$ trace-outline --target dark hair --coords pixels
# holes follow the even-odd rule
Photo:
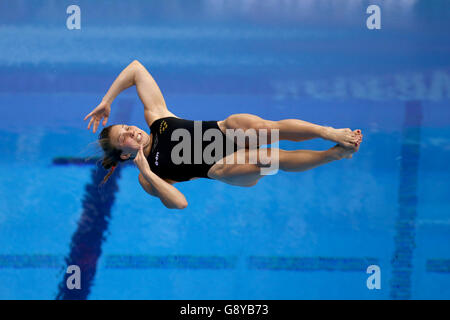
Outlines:
[[[111,144],[110,137],[111,130],[113,125],[103,128],[98,137],[99,143],[104,152],[104,156],[102,160],[102,165],[104,169],[109,170],[108,174],[104,178],[101,184],[104,184],[109,178],[114,171],[117,166],[119,162],[123,162],[127,161],[120,158],[121,153],[122,155],[122,150],[118,149]]]

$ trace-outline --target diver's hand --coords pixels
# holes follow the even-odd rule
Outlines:
[[[92,123],[93,123],[93,133],[95,133],[99,125],[100,121],[104,118],[102,125],[105,126],[108,120],[110,114],[111,108],[111,104],[105,101],[102,101],[95,109],[84,118],[84,122],[85,121],[90,117],[91,117],[87,129],[89,130]]]
[[[144,154],[143,149],[143,145],[140,145],[140,148],[136,156],[133,161],[135,161],[134,162],[141,172],[146,172],[151,171],[149,164]]]

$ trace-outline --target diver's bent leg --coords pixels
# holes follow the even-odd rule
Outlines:
[[[256,185],[259,180],[262,176],[260,174],[260,168],[255,164],[239,164],[236,163],[232,164],[215,164],[208,172],[208,177],[231,185],[246,187],[250,187]]]
[[[234,114],[222,121],[217,122],[219,127],[225,134],[227,129],[236,130],[241,129],[245,131],[253,128],[258,134],[258,145],[269,144],[273,143],[279,140],[303,141],[315,138],[321,138],[338,143],[347,148],[353,148],[358,146],[362,138],[361,130],[357,130],[353,131],[349,128],[339,129],[319,125],[298,119],[286,119],[275,121],[267,120],[255,115],[243,113],[245,114]],[[260,141],[259,133],[261,129],[265,130],[267,137],[264,141]],[[272,130],[278,130],[278,136],[271,134]]]
[[[326,127],[301,120],[297,119],[285,119],[277,121],[272,121],[271,128],[278,129],[279,133],[280,140],[287,140],[299,142],[316,138],[325,138],[326,132]]]
[[[353,153],[358,149],[348,149],[338,145],[324,151],[304,150],[284,150],[280,149],[278,150],[279,154],[278,158],[279,160],[279,168],[284,171],[291,172],[297,172],[309,170],[327,163],[344,158],[351,158]]]
[[[267,120],[252,114],[243,113],[241,114],[235,114],[231,115],[223,121],[219,121],[219,126],[224,133],[226,129],[234,129],[232,130],[242,129],[245,131],[249,129],[255,129],[258,133],[260,129],[266,129],[268,134],[267,143],[270,144],[271,134],[270,136],[271,130],[275,129],[279,131],[279,140],[302,141],[315,138],[325,138],[327,128],[325,127],[297,119],[286,119],[277,121]],[[272,140],[272,143],[277,141]]]
[[[323,151],[303,150],[294,150],[290,151],[284,150],[280,150],[280,161],[279,166],[281,170],[289,172],[296,172],[305,171],[327,163],[337,160],[336,158],[330,150]]]
[[[244,154],[243,163],[239,163],[237,156],[237,152],[228,156],[212,166],[208,172],[208,177],[233,185],[244,186],[253,186],[265,175],[261,172],[269,167],[279,168],[284,171],[293,172],[305,171],[330,162],[344,158],[351,158],[353,153],[358,150],[345,148],[339,145],[337,145],[325,151],[301,150],[286,150],[275,148],[267,148],[256,150],[243,150]],[[278,161],[278,165],[274,165],[273,161]]]

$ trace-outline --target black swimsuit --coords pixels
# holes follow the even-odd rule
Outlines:
[[[147,159],[151,170],[160,177],[180,182],[189,180],[194,177],[209,178],[207,174],[209,169],[220,159],[236,151],[238,147],[234,142],[227,140],[226,135],[222,132],[218,126],[217,121],[195,121],[183,119],[175,117],[164,117],[154,121],[150,127],[151,132],[153,136],[152,144],[150,153]],[[223,143],[222,155],[217,155],[216,159],[211,163],[207,163],[202,155],[206,147],[214,141],[215,137],[208,141],[203,141],[203,134],[209,129],[214,129],[219,130]],[[172,149],[176,147],[173,155],[182,157],[185,150],[190,151],[190,161],[184,161],[178,164],[172,161]],[[185,134],[188,132],[191,139],[190,148],[184,150],[181,146],[185,141],[184,135],[180,137],[180,132]],[[212,148],[211,156],[215,157],[215,150]],[[181,130],[174,134],[172,133],[177,129],[186,129]],[[228,151],[226,147],[227,143],[229,144]],[[231,144],[234,147],[230,148]]]

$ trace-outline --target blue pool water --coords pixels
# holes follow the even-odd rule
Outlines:
[[[446,1],[343,1],[188,1],[72,1],[81,8],[81,30],[66,29],[68,3],[57,1],[19,1],[0,4],[0,146],[3,153],[0,164],[0,299],[450,299],[450,173],[447,167],[450,159],[450,4]],[[271,120],[297,118],[327,126],[362,129],[365,142],[351,160],[343,160],[301,173],[282,173],[264,178],[253,188],[240,188],[205,179],[175,185],[190,203],[185,210],[168,210],[155,198],[149,197],[137,183],[138,170],[132,165],[121,167],[102,190],[96,187],[106,172],[94,163],[74,164],[57,162],[60,158],[84,159],[100,155],[95,147],[96,136],[87,130],[82,118],[96,106],[120,71],[135,58],[146,66],[160,86],[170,110],[180,117],[196,120],[221,120],[234,113],[252,113]],[[146,129],[142,105],[133,87],[115,99],[109,124],[130,123]],[[82,290],[67,290],[65,271],[70,264],[81,265]],[[323,150],[334,145],[328,141],[313,140],[300,143],[281,141],[280,148]],[[381,30],[366,29],[366,9],[370,3],[381,7]],[[368,290],[366,267],[377,264],[381,273],[381,289]]]

